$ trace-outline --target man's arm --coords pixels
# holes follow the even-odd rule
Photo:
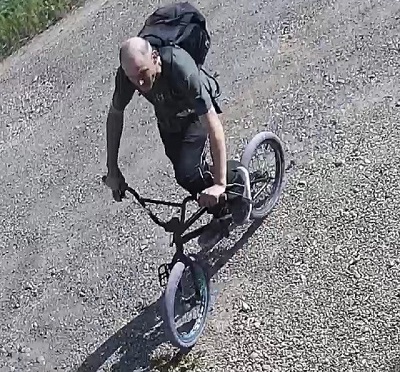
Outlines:
[[[227,161],[226,156],[226,150],[225,137],[223,127],[221,122],[213,106],[209,110],[206,114],[199,116],[200,122],[207,127],[210,138],[210,145],[214,168],[214,183],[222,186],[226,187],[227,172],[226,165]]]
[[[121,66],[120,66],[117,71],[115,78],[115,87],[106,123],[107,156],[107,165],[109,173],[112,174],[117,173],[118,169],[118,155],[123,128],[124,112],[125,108],[130,101],[134,93],[135,89],[126,76]]]
[[[107,168],[111,174],[118,170],[118,155],[123,127],[123,123],[124,113],[114,108],[115,107],[111,104],[107,117],[106,128],[107,152]]]

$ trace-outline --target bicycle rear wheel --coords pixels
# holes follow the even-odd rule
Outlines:
[[[250,180],[252,191],[252,196],[254,203],[252,211],[251,218],[256,219],[260,219],[266,217],[272,210],[279,200],[283,185],[283,181],[285,166],[285,158],[282,144],[278,136],[271,132],[263,131],[254,136],[247,145],[241,157],[241,162],[248,170],[250,174]],[[275,177],[271,177],[270,171],[263,169],[267,161],[258,161],[258,165],[257,169],[253,170],[251,164],[253,157],[258,157],[264,154],[268,148],[272,149],[275,154],[275,159],[274,164],[276,169],[275,173]],[[268,186],[270,180],[274,180],[268,197],[260,201],[256,200]],[[264,184],[260,190],[256,191],[255,185]]]
[[[204,270],[191,254],[189,257],[194,274],[194,277],[190,266],[178,261],[173,267],[170,273],[166,289],[164,294],[163,315],[166,334],[171,343],[175,346],[181,349],[188,349],[194,346],[201,335],[205,327],[210,304],[210,290],[209,283]],[[176,320],[185,320],[183,317],[176,314],[176,302],[178,302],[179,307],[187,310],[194,305],[198,307],[199,318],[193,321],[189,322],[189,326],[180,327],[175,324]],[[186,275],[189,279],[188,282],[192,283],[192,295],[185,295],[184,286],[182,280]],[[199,289],[197,295],[195,291],[195,281]]]

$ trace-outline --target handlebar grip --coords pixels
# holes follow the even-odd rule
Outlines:
[[[125,190],[112,190],[112,196],[115,201],[120,202],[121,202],[123,198],[126,198],[126,194]],[[106,186],[106,181],[107,177],[108,176],[104,175],[102,177],[102,181]]]

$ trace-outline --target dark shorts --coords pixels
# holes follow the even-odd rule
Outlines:
[[[161,139],[164,145],[166,155],[172,163],[174,170],[177,183],[190,193],[195,194],[212,185],[212,181],[207,174],[209,167],[205,158],[206,154],[205,151],[208,138],[207,129],[203,127],[198,119],[189,117],[180,120],[179,124],[182,129],[180,132],[167,132],[160,130]]]
[[[212,179],[208,173],[209,169],[209,165],[206,161],[206,146],[208,139],[208,135],[207,130],[193,114],[192,120],[185,121],[180,123],[182,131],[173,133],[160,131],[161,139],[164,145],[166,155],[172,163],[174,170],[177,183],[191,194],[196,195],[213,184]],[[228,160],[227,165],[227,183],[235,182],[235,169],[240,163],[233,160]]]

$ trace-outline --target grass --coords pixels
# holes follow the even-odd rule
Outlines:
[[[36,35],[42,32],[50,26],[60,20],[68,12],[72,9],[82,4],[84,0],[0,0],[0,61],[15,51]]]

